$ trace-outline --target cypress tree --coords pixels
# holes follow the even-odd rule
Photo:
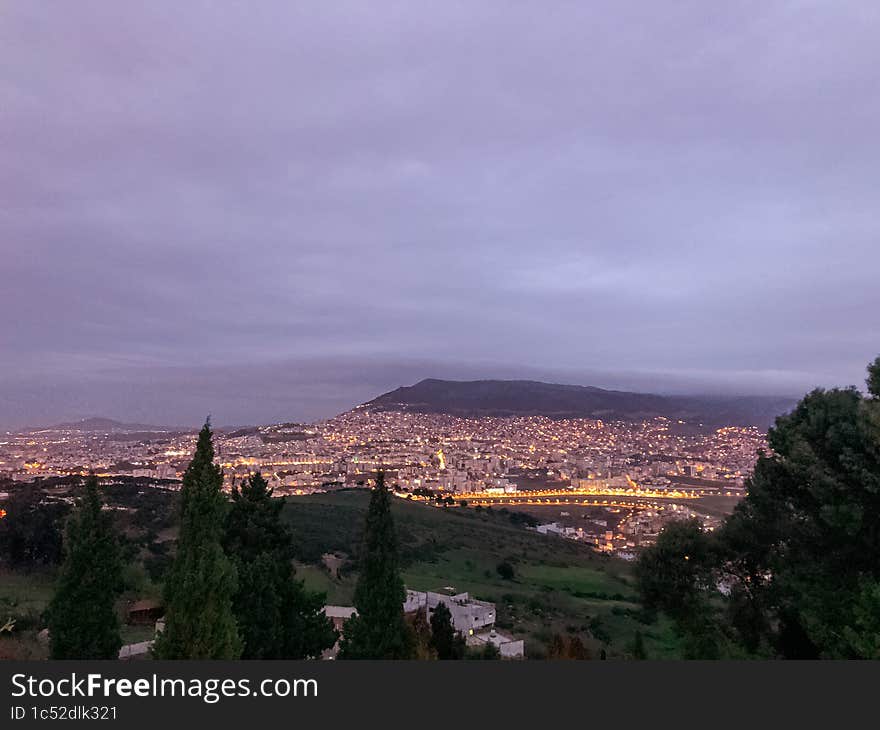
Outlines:
[[[431,646],[436,652],[438,660],[451,660],[463,658],[462,643],[457,638],[455,630],[453,626],[451,612],[444,602],[439,602],[433,612],[430,620],[431,632]]]
[[[409,659],[414,657],[414,640],[404,618],[403,605],[406,595],[403,582],[400,576],[397,540],[390,505],[390,496],[384,482],[384,473],[378,472],[376,486],[372,492],[366,520],[363,543],[360,556],[360,570],[354,594],[354,604],[359,614],[346,621],[339,659]]]
[[[48,609],[51,655],[53,659],[116,659],[122,644],[119,620],[114,603],[122,587],[121,565],[118,544],[109,513],[103,513],[97,478],[91,475],[86,482],[85,489],[67,525],[64,543],[65,556],[56,587],[56,591]]]
[[[338,635],[323,612],[324,594],[307,592],[302,583],[295,579],[291,533],[281,519],[283,500],[273,499],[271,488],[258,472],[245,480],[240,489],[234,488],[232,494],[233,505],[227,517],[224,543],[225,549],[236,565],[239,582],[233,605],[243,642],[242,659],[300,659],[316,657],[335,643]]]
[[[222,472],[213,462],[214,456],[210,426],[207,421],[200,433],[195,454],[184,475],[181,492],[180,530],[176,556],[165,585],[166,618],[164,631],[158,636],[154,648],[154,654],[160,659],[236,659],[241,654],[241,641],[236,624],[232,603],[237,589],[237,576],[234,566],[225,553],[221,544],[227,502],[222,493]]]
[[[414,643],[413,658],[420,660],[433,660],[437,658],[436,652],[432,647],[432,634],[431,627],[427,618],[427,607],[418,610],[412,618],[410,625]]]

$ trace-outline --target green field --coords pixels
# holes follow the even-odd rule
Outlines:
[[[37,640],[36,635],[43,624],[42,614],[51,598],[53,579],[51,574],[40,572],[22,574],[0,569],[0,627],[8,621],[14,622],[12,631],[0,634],[0,659],[41,659],[47,657],[47,648]]]
[[[437,508],[424,503],[395,499],[393,505],[403,559],[403,577],[407,587],[418,589],[467,591],[475,597],[497,603],[499,629],[526,640],[527,654],[541,656],[554,633],[579,636],[596,657],[603,648],[609,657],[626,657],[637,630],[642,632],[650,658],[676,657],[678,646],[668,623],[644,625],[633,586],[632,567],[626,562],[595,553],[586,546],[559,538],[537,534],[511,522],[510,513],[499,510],[479,510],[457,507]],[[300,553],[299,575],[311,589],[327,591],[329,604],[350,604],[356,577],[353,572],[369,493],[355,490],[288,498],[284,515],[293,528]],[[345,554],[351,560],[339,579],[333,577],[320,563],[321,553],[331,551]],[[503,560],[514,566],[514,579],[502,579],[495,567]]]
[[[438,508],[422,502],[394,499],[393,506],[400,546],[402,574],[406,585],[412,589],[463,592],[496,603],[498,630],[525,640],[527,656],[542,657],[554,634],[579,637],[596,658],[604,650],[609,658],[627,658],[637,630],[641,632],[650,658],[671,658],[678,655],[678,645],[668,622],[645,624],[637,600],[630,563],[593,552],[583,544],[526,530],[518,514],[504,509]],[[297,556],[297,575],[310,589],[326,593],[327,603],[350,606],[357,577],[356,569],[362,529],[370,494],[365,490],[346,490],[323,494],[287,498],[283,515],[293,530]],[[24,573],[0,572],[0,627],[9,617],[17,621],[12,635],[0,636],[0,657],[37,658],[46,656],[46,646],[37,641],[37,632],[46,625],[43,613],[52,593],[53,574],[45,572]],[[161,586],[148,578],[140,561],[142,550],[126,570],[127,593],[120,600],[120,611],[128,599],[160,595]],[[152,635],[152,627],[125,626],[124,642],[142,641]],[[337,554],[338,577],[321,560],[325,553]],[[503,561],[514,567],[513,579],[503,579],[496,568]]]
[[[48,657],[48,647],[37,640],[37,634],[45,625],[44,612],[52,597],[54,577],[51,572],[18,573],[0,569],[0,627],[10,620],[14,621],[13,631],[0,635],[0,658],[42,659]],[[154,638],[155,630],[153,626],[129,625],[123,623],[120,628],[124,644],[145,641]],[[124,595],[120,600],[120,614],[126,599]]]
[[[9,615],[21,619],[28,616],[41,614],[50,599],[52,594],[53,577],[50,573],[36,572],[23,574],[0,569],[0,619],[5,620]]]

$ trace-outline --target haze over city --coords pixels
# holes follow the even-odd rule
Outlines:
[[[319,420],[421,378],[524,378],[662,393],[740,393],[797,395],[814,386],[861,385],[880,338],[876,196],[880,166],[876,3],[679,3],[655,7],[642,2],[513,5],[499,2],[383,3],[382,11],[355,1],[303,8],[280,2],[233,5],[86,2],[64,5],[19,2],[0,9],[0,259],[4,276],[0,294],[0,428],[15,428],[99,415],[162,425],[199,424],[209,412],[220,425]]]

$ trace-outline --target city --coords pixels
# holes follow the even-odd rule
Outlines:
[[[334,418],[311,425],[292,423],[217,431],[217,461],[222,467],[226,491],[255,471],[262,473],[278,496],[293,496],[345,488],[370,487],[381,468],[398,496],[440,506],[464,508],[505,507],[534,515],[539,531],[584,541],[599,550],[631,558],[636,548],[651,543],[668,520],[697,517],[708,530],[714,529],[744,494],[744,481],[767,442],[758,427],[703,428],[659,417],[638,423],[540,417],[464,418],[441,414],[381,411],[359,406]],[[105,481],[118,477],[130,477],[175,490],[194,449],[196,433],[177,431],[134,431],[113,422],[95,420],[4,435],[0,441],[0,477],[13,483],[81,476],[94,472]]]
[[[604,725],[769,720],[768,705],[790,726],[798,708],[814,721],[870,704],[880,650],[880,93],[880,2],[747,0],[722,3],[427,1],[213,3],[7,0],[0,5],[0,682],[0,718],[11,720],[117,718],[127,728],[193,720],[216,729],[276,720],[317,726],[443,722],[495,727],[524,725],[529,711],[546,722]],[[66,692],[77,676],[102,690],[86,697]]]

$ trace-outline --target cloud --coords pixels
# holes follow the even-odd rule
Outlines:
[[[655,8],[636,1],[537,5],[387,2],[378,7],[353,2],[306,6],[283,3],[115,3],[107,1],[52,8],[22,1],[6,3],[0,31],[0,258],[4,280],[0,292],[0,376],[7,383],[28,383],[28,391],[7,390],[0,422],[26,419],[33,412],[106,405],[98,395],[180,367],[192,385],[225,367],[270,368],[245,396],[214,389],[185,407],[173,380],[149,395],[172,422],[237,397],[236,421],[280,417],[271,395],[285,389],[284,407],[321,415],[319,380],[277,380],[276,363],[312,358],[351,363],[378,358],[393,363],[504,363],[518,372],[629,373],[694,374],[696,388],[793,391],[810,385],[858,382],[880,339],[876,197],[880,164],[880,102],[875,92],[880,12],[875,3],[746,2],[713,7],[696,1]],[[122,402],[133,410],[143,406],[132,387]],[[370,395],[353,383],[349,396]]]

